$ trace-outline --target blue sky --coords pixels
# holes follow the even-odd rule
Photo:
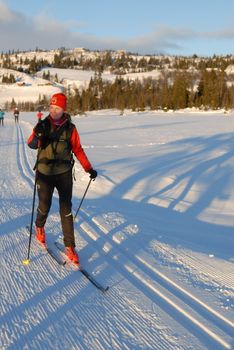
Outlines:
[[[128,51],[143,54],[161,53],[175,55],[189,55],[196,54],[205,56],[234,54],[234,0],[117,0],[91,0],[87,1],[81,0],[34,0],[0,0],[0,51],[11,49],[33,49],[37,47],[47,49],[61,47],[84,47],[90,49],[124,49]]]

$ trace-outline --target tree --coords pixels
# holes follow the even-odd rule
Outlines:
[[[176,73],[175,75],[173,84],[172,89],[172,103],[173,109],[183,109],[187,107],[188,105],[189,92],[188,91],[188,81],[187,76],[185,72],[181,73]]]
[[[13,97],[10,105],[10,109],[12,110],[17,106],[15,101]]]

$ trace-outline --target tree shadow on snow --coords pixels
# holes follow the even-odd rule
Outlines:
[[[134,174],[128,177],[119,184],[115,185],[112,191],[102,198],[94,200],[86,200],[84,205],[95,206],[94,216],[106,215],[106,208],[111,212],[117,212],[122,214],[128,222],[132,222],[138,226],[139,230],[138,234],[129,236],[129,241],[138,235],[142,235],[145,247],[151,243],[146,240],[163,236],[163,240],[191,249],[207,254],[211,253],[221,258],[229,259],[233,258],[233,251],[234,231],[230,208],[227,208],[229,216],[226,216],[225,208],[233,199],[230,190],[233,186],[234,180],[234,169],[233,158],[234,154],[233,141],[234,134],[220,134],[209,137],[199,137],[179,140],[162,146],[157,154],[143,158],[139,167],[139,157],[127,159],[123,158],[112,162],[102,164],[101,166],[117,166],[124,169],[128,166],[132,166],[138,169]],[[108,233],[112,235],[122,228],[120,226]],[[206,222],[202,219],[205,211],[208,218]],[[132,192],[135,198],[129,198]],[[223,222],[227,218],[230,222]],[[212,209],[214,202],[216,207]],[[220,220],[216,220],[218,215]]]

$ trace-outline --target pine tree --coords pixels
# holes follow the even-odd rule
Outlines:
[[[172,89],[172,105],[173,109],[183,109],[187,107],[188,105],[188,100],[189,96],[188,89],[187,77],[185,73],[176,73],[175,75],[173,84]]]

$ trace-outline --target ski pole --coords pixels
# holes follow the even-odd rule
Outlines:
[[[88,190],[92,180],[92,178],[90,178],[89,182],[82,198],[79,206],[76,212],[74,218],[74,222],[76,218],[82,204]]]
[[[30,232],[29,239],[28,250],[27,259],[23,260],[23,264],[26,265],[28,265],[30,261],[29,259],[30,253],[31,244],[32,234],[33,219],[34,215],[35,199],[36,191],[37,175],[37,171],[35,174],[34,188],[33,195],[32,207],[31,218],[30,227],[29,234]]]
[[[35,200],[36,191],[37,175],[37,168],[39,160],[39,157],[42,149],[41,144],[41,140],[40,142],[37,155],[36,162],[33,169],[34,170],[35,170],[34,190],[33,193],[32,209],[31,214],[31,219],[29,233],[29,239],[28,250],[27,259],[23,260],[23,264],[26,265],[28,265],[30,261],[29,259],[30,253],[31,244],[32,234],[32,230],[34,214]]]

